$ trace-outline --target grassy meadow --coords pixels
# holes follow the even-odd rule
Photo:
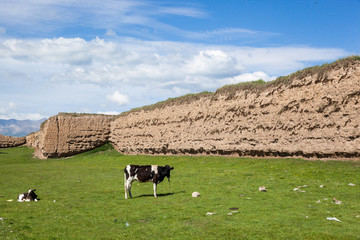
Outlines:
[[[97,149],[70,158],[41,160],[32,157],[33,150],[26,147],[0,149],[0,239],[147,239],[151,238],[166,239],[360,239],[360,162],[324,161],[307,161],[296,159],[262,159],[180,156],[127,156],[119,154],[109,144]],[[158,185],[158,198],[154,198],[152,184],[134,182],[132,187],[133,199],[124,200],[123,169],[129,163],[138,164],[168,164],[175,167],[171,175],[171,184],[166,179]],[[30,188],[36,188],[40,202],[16,202],[18,193],[25,192]],[[190,195],[196,190],[202,195],[195,199]],[[265,186],[268,192],[259,192],[259,186]],[[294,192],[295,187],[308,185]],[[343,203],[335,204],[333,197]],[[327,220],[329,216],[339,220]]]

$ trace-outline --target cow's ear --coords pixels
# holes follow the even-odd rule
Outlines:
[[[36,190],[37,189],[32,190],[35,192]]]
[[[171,167],[170,170],[173,170],[174,168],[175,167]]]

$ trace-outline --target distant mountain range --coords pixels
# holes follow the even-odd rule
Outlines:
[[[36,120],[20,120],[10,119],[8,120],[0,119],[0,133],[1,135],[10,136],[20,137],[28,135],[29,133],[38,131],[40,128],[41,123],[47,119],[45,117],[44,119]]]

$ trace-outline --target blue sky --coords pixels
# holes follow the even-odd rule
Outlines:
[[[223,85],[260,79],[269,81],[307,67],[333,61],[346,56],[360,54],[360,0],[319,0],[315,1],[301,0],[220,0],[159,1],[143,0],[77,0],[0,0],[0,119],[37,119],[54,115],[61,112],[119,113],[134,108],[190,93],[215,90]]]

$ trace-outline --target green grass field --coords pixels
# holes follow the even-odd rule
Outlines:
[[[360,162],[323,161],[308,161],[293,159],[258,159],[214,157],[166,156],[123,156],[107,145],[98,149],[69,158],[41,160],[32,158],[32,149],[25,147],[0,149],[0,239],[206,239],[360,239]],[[170,185],[166,180],[158,185],[158,198],[153,198],[152,183],[134,183],[132,189],[134,199],[124,200],[123,169],[129,163],[168,165],[176,167],[172,172]],[[30,189],[36,188],[40,202],[16,202],[17,195]],[[292,190],[303,185],[309,185],[303,192]],[[192,191],[198,191],[202,197],[192,198]],[[266,186],[268,192],[259,192],[259,186]],[[329,217],[337,217],[341,222],[326,219]],[[340,200],[343,204],[335,204],[333,198]],[[230,208],[238,208],[237,212],[231,213]],[[206,216],[207,211],[215,214]]]

